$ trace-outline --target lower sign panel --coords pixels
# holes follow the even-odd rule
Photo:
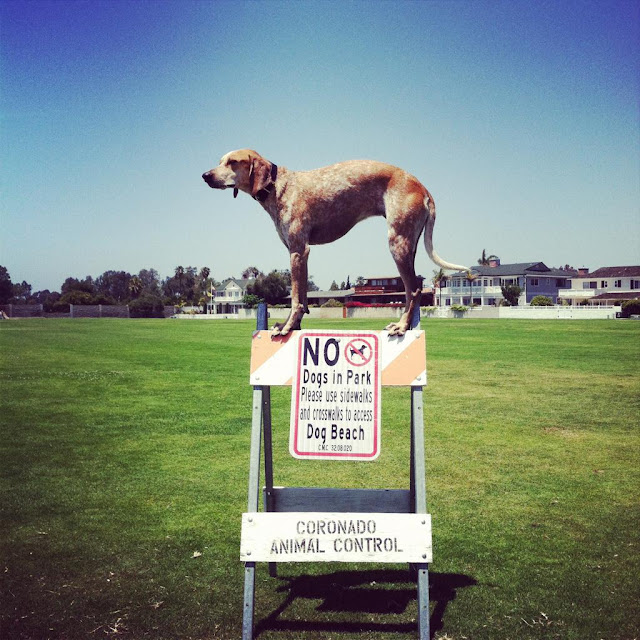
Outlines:
[[[243,514],[240,560],[247,562],[333,562],[428,563],[432,561],[431,519],[429,514],[371,513],[278,513],[261,512]]]

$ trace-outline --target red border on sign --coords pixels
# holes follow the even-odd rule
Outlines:
[[[307,457],[338,458],[360,458],[365,459],[374,458],[378,455],[379,439],[378,441],[379,427],[378,421],[380,397],[377,390],[381,391],[378,379],[380,374],[379,367],[379,337],[374,333],[326,333],[306,332],[300,332],[298,343],[298,358],[295,383],[296,393],[295,421],[293,448],[297,455]],[[374,422],[373,426],[374,432],[373,451],[369,453],[314,452],[298,451],[299,405],[299,395],[302,357],[301,356],[301,347],[302,339],[307,336],[322,337],[326,338],[331,337],[372,339],[375,344],[375,352],[374,369],[375,373],[374,392]]]

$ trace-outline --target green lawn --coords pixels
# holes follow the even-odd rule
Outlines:
[[[242,612],[243,567],[239,560],[240,515],[246,508],[251,401],[248,373],[251,322],[142,320],[32,320],[0,322],[0,638],[53,638],[239,638]],[[431,566],[432,630],[440,639],[631,639],[640,636],[639,487],[640,321],[548,321],[426,320],[429,386],[424,390],[428,502],[433,521],[434,561]],[[295,564],[279,566],[279,578],[269,578],[266,566],[259,565],[256,595],[256,621],[260,639],[347,638],[389,639],[415,636],[415,588],[404,565]],[[289,388],[273,388],[275,482],[281,485],[407,488],[409,472],[409,390],[383,390],[383,447],[380,459],[373,463],[297,461],[288,455]],[[307,321],[306,328],[381,328],[385,322]]]

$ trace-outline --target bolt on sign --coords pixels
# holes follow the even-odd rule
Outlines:
[[[378,333],[355,331],[328,332],[300,331],[298,338],[296,367],[292,387],[290,434],[290,451],[293,457],[300,459],[374,460],[380,455],[381,433],[380,423],[381,405],[380,346]]]

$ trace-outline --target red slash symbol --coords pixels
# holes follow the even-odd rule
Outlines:
[[[345,348],[345,356],[348,362],[353,366],[362,366],[368,364],[373,355],[373,351],[369,342],[363,339],[355,339],[348,343]]]

